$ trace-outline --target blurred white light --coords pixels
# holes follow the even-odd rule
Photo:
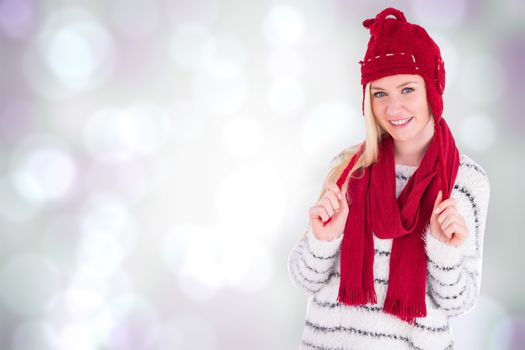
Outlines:
[[[39,149],[33,150],[24,156],[19,163],[14,165],[14,169],[12,175],[12,179],[15,184],[18,191],[27,199],[37,204],[50,200],[54,200],[64,196],[70,191],[76,179],[77,172],[75,163],[72,157],[63,150],[51,147],[44,147]]]
[[[454,345],[459,349],[482,349],[487,348],[487,337],[479,335],[486,334],[488,329],[493,329],[495,324],[500,320],[504,318],[507,312],[497,299],[494,299],[484,295],[480,295],[477,300],[474,308],[461,316],[450,318],[450,324],[455,336]],[[490,349],[504,349],[504,347],[490,347]]]
[[[188,349],[211,350],[218,349],[217,344],[217,331],[212,328],[212,324],[207,320],[194,314],[187,314],[185,315],[177,315],[177,318],[172,323],[180,330],[181,340],[181,344],[180,349]],[[172,348],[164,348],[168,350]]]
[[[69,79],[74,82],[87,80],[95,69],[95,63],[90,51],[89,44],[77,33],[70,29],[66,28],[58,31],[54,36],[50,44],[48,55],[48,63],[55,74],[67,83]]]
[[[220,232],[214,231],[210,229],[203,231],[201,235],[189,237],[186,243],[185,252],[183,259],[178,269],[178,273],[182,276],[189,277],[202,285],[211,291],[217,290],[223,287],[225,280],[221,266],[223,257],[222,253],[225,248],[225,244]]]
[[[77,349],[80,350],[95,350],[100,348],[100,347],[95,336],[93,328],[90,322],[81,323],[77,322],[72,322],[66,324],[59,332],[56,341],[56,349],[61,350]]]
[[[23,315],[43,315],[47,310],[53,297],[58,293],[62,285],[60,272],[53,262],[44,256],[28,253],[13,256],[7,260],[0,270],[0,284],[2,287],[0,290],[0,296],[5,305],[14,312]]]
[[[227,121],[222,129],[221,138],[221,142],[230,154],[240,158],[245,158],[253,155],[262,147],[265,137],[261,124],[256,119],[248,117],[237,117]]]
[[[134,248],[138,238],[134,219],[129,215],[128,211],[123,202],[119,198],[112,194],[99,192],[94,194],[86,200],[82,210],[82,214],[81,223],[82,233],[86,236],[96,235],[100,234],[112,237],[118,245],[122,253],[129,254]]]
[[[358,142],[364,138],[364,121],[362,117],[357,114],[356,109],[352,108],[343,102],[335,100],[318,105],[312,112],[308,114],[301,130],[302,146],[309,158],[314,159],[326,159],[325,156],[329,155],[333,156],[334,152],[338,152],[342,149]],[[321,165],[325,166],[325,161],[321,161]]]
[[[227,177],[218,183],[215,195],[215,208],[221,224],[229,229],[243,229],[247,237],[260,238],[267,242],[271,242],[280,231],[280,227],[286,206],[286,201],[283,177],[271,164],[260,162],[234,169]],[[247,231],[246,227],[251,227]]]
[[[99,310],[104,304],[106,296],[101,293],[102,291],[91,288],[83,288],[75,286],[71,286],[65,292],[65,300],[69,314],[71,315],[71,319],[75,321],[90,321],[97,310]]]
[[[231,35],[221,34],[216,37],[207,41],[204,50],[202,60],[203,65],[202,68],[207,70],[210,74],[213,77],[220,80],[225,79],[231,79],[239,77],[244,72],[246,60],[246,52],[241,42],[238,38]]]
[[[506,75],[505,70],[497,59],[489,54],[480,54],[466,58],[461,68],[462,72],[461,79],[461,85],[462,93],[472,101],[484,106],[494,103],[501,99],[506,83]]]
[[[87,233],[93,231],[104,231],[114,235],[119,234],[123,231],[130,221],[130,217],[124,205],[120,199],[111,193],[100,192],[92,195],[86,202],[83,209],[81,224],[83,233]]]
[[[172,126],[166,113],[158,107],[146,105],[138,105],[127,109],[105,108],[96,113],[89,118],[84,129],[84,142],[94,158],[106,162],[115,162],[126,161],[137,155],[148,155],[156,152],[168,139]]]
[[[100,274],[108,278],[113,274],[118,271],[123,260],[126,256],[124,248],[116,238],[106,232],[96,231],[85,233],[79,246],[77,254],[78,265],[83,268],[91,270]]]
[[[284,46],[298,44],[304,42],[305,30],[304,16],[299,12],[297,8],[293,6],[285,4],[280,4],[272,7],[264,20],[263,27],[264,36],[269,43],[276,46]]]
[[[183,99],[177,99],[170,108],[170,114],[172,114],[173,125],[173,136],[172,140],[178,144],[183,145],[196,141],[203,136],[206,124],[206,122],[202,114],[197,111],[197,108],[191,100]]]
[[[15,189],[15,185],[11,180],[6,177],[0,177],[0,217],[6,220],[14,222],[20,222],[29,221],[36,216],[41,206],[30,202]]]
[[[244,292],[253,292],[267,285],[273,274],[273,266],[266,242],[258,242],[244,230],[244,235],[233,234],[229,228],[218,226],[203,228],[190,225],[176,226],[170,233],[165,235],[159,246],[163,259],[168,267],[177,277],[179,288],[188,298],[199,301],[211,299],[220,289],[231,287]]]
[[[159,319],[158,313],[151,301],[139,295],[132,293],[118,295],[108,301],[104,308],[91,322],[96,338],[100,339],[100,347],[110,349],[150,349],[157,345],[158,336],[155,331],[158,329]]]
[[[79,245],[78,258],[78,263],[82,268],[92,270],[107,277],[117,272],[123,259],[132,251],[135,246],[137,239],[137,235],[134,224],[122,202],[116,197],[108,193],[97,193],[87,200],[85,205],[82,210],[82,215],[81,224],[83,235],[82,239]]]
[[[185,256],[190,239],[193,237],[202,237],[206,235],[205,230],[197,226],[187,224],[189,225],[179,225],[175,227],[168,233],[164,237],[160,242],[160,247],[161,255],[167,265],[175,274],[185,258]]]
[[[116,183],[116,187],[119,193],[123,195],[123,199],[129,204],[135,203],[141,199],[148,193],[153,191],[155,184],[155,169],[153,169],[142,161],[137,159],[132,159],[126,162],[120,162],[116,164],[113,173]]]
[[[46,24],[40,37],[40,49],[54,75],[66,86],[75,90],[91,86],[107,79],[112,72],[116,61],[116,54],[113,41],[105,28],[88,12],[81,10],[67,10],[59,12],[50,18]]]
[[[490,349],[513,349],[517,344],[513,344],[513,341],[512,341],[514,333],[517,333],[521,331],[518,325],[513,324],[514,319],[511,315],[507,314],[498,322],[495,327],[491,327],[490,336]],[[525,345],[524,343],[518,345]]]
[[[182,340],[183,336],[180,329],[178,325],[172,322],[166,322],[164,323],[159,323],[153,331],[157,336],[157,342],[159,345],[158,350],[182,349]]]
[[[305,69],[305,64],[303,56],[301,55],[295,50],[288,48],[281,48],[279,49],[271,50],[268,56],[267,62],[267,66],[268,70],[273,76],[278,77],[282,76],[299,77],[304,73]]]
[[[412,22],[409,18],[410,23],[424,23],[424,27],[428,26],[445,27],[450,27],[460,25],[465,18],[465,12],[467,8],[467,4],[466,0],[446,0],[439,2],[429,2],[412,0],[412,6],[415,18],[419,21]]]
[[[56,338],[56,331],[49,323],[39,320],[29,320],[17,325],[12,334],[11,339],[10,350],[25,350],[48,349],[54,349],[54,341]]]
[[[272,280],[273,274],[273,269],[272,258],[263,240],[258,242],[249,237],[244,237],[244,239],[236,239],[230,240],[225,254],[223,268],[226,278],[228,284],[238,290],[244,292],[254,292],[266,286]]]
[[[120,32],[129,37],[134,38],[142,38],[152,34],[157,29],[159,21],[159,10],[156,2],[147,0],[117,0],[113,2],[113,16],[116,27]]]
[[[207,71],[198,71],[194,76],[192,82],[192,97],[194,101],[194,105],[200,111],[213,116],[222,116],[231,114],[240,110],[245,100],[248,90],[247,82],[243,75],[233,79],[218,79],[212,75]]]
[[[301,83],[296,80],[291,78],[281,77],[273,82],[269,88],[269,106],[274,111],[281,114],[290,114],[298,111],[305,106],[305,95],[304,88]]]
[[[0,28],[4,33],[13,38],[22,38],[28,34],[34,25],[34,2],[26,0],[3,0],[0,4]]]
[[[212,37],[207,27],[196,23],[191,23],[179,26],[173,36],[170,46],[170,54],[176,64],[188,69],[200,69],[204,62],[205,54],[209,49],[208,45],[212,41]]]
[[[33,90],[45,98],[54,99],[61,99],[73,96],[83,90],[99,86],[107,81],[113,73],[117,62],[117,53],[113,41],[108,32],[101,24],[98,18],[85,10],[70,8],[63,10],[52,11],[50,15],[43,25],[37,36],[37,44],[28,46],[24,52],[22,59],[22,65],[25,78]]]
[[[460,141],[474,151],[482,151],[490,148],[493,144],[495,139],[496,129],[492,119],[484,115],[474,115],[466,118],[461,122],[460,137]]]
[[[162,5],[162,13],[163,19],[169,20],[170,24],[179,25],[191,21],[205,24],[209,26],[214,26],[221,21],[221,18],[224,14],[224,4],[219,0],[199,0],[183,6],[177,1],[168,1],[160,2]]]

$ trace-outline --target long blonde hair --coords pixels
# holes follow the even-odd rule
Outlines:
[[[370,86],[370,82],[365,85],[364,104],[364,113],[366,138],[363,142],[349,147],[341,151],[334,159],[339,161],[337,165],[330,170],[320,192],[319,199],[321,199],[326,192],[326,184],[329,182],[336,182],[352,158],[358,151],[362,143],[365,144],[364,150],[353,167],[350,171],[342,187],[343,193],[346,193],[349,181],[352,175],[358,170],[369,166],[378,161],[378,150],[380,141],[386,133],[386,132],[377,122],[373,113],[371,103],[371,97]]]

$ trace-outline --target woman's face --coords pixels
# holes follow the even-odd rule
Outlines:
[[[424,138],[426,133],[432,132],[434,126],[430,123],[431,119],[429,105],[428,105],[424,80],[420,75],[402,74],[384,77],[376,80],[371,83],[371,97],[372,111],[382,128],[386,131],[397,141],[415,141],[419,138]]]

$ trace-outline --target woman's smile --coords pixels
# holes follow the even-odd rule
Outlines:
[[[410,118],[395,120],[391,120],[389,121],[391,125],[395,128],[402,128],[406,126],[412,121],[413,117],[408,117]]]

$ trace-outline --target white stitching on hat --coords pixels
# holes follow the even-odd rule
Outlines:
[[[367,59],[366,62],[360,61],[358,62],[362,65],[363,65],[367,62],[371,61],[372,59],[376,59],[382,57],[382,55],[379,55],[372,58]],[[387,56],[393,56],[397,54],[403,55],[407,54],[404,52],[400,52],[402,53],[388,53],[384,55]],[[417,63],[414,55],[412,54],[410,54],[414,63]],[[419,69],[417,66],[416,69]]]

